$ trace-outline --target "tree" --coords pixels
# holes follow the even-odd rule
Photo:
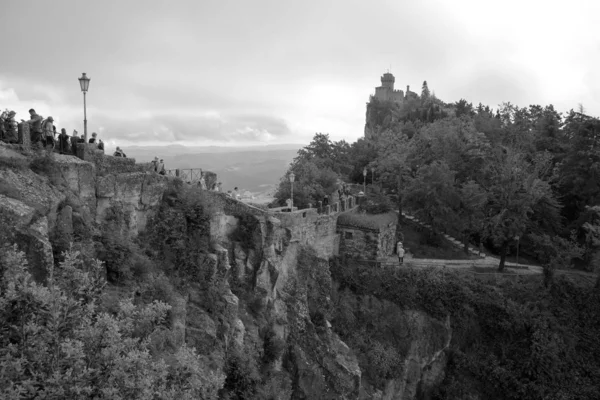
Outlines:
[[[475,233],[482,234],[485,215],[484,208],[487,202],[488,195],[482,187],[474,181],[470,180],[461,185],[458,191],[460,201],[457,213],[457,225],[458,229],[462,234],[464,249],[465,254],[469,254],[468,247],[470,236]]]
[[[455,226],[458,218],[457,211],[460,204],[460,197],[455,187],[455,172],[451,170],[445,162],[441,161],[435,161],[430,164],[422,166],[418,170],[415,178],[407,185],[403,199],[403,204],[412,209],[417,217],[431,225],[433,233],[443,232]]]
[[[486,171],[488,199],[486,222],[486,233],[492,240],[495,246],[499,247],[501,256],[498,270],[503,272],[507,252],[509,245],[516,236],[522,237],[531,223],[531,219],[535,206],[544,200],[558,207],[549,183],[540,179],[544,166],[541,160],[537,163],[528,161],[523,153],[512,148],[506,147],[491,152],[490,162]]]
[[[464,115],[468,116],[472,116],[475,114],[472,103],[467,102],[465,99],[460,99],[459,101],[454,104],[455,110],[455,115],[456,117],[460,117]]]
[[[427,83],[427,81],[424,81],[422,86],[421,97],[422,102],[425,103],[429,100],[430,96],[430,92]]]
[[[574,232],[569,240],[558,236],[551,236],[547,234],[531,234],[530,237],[535,245],[534,247],[537,258],[542,262],[544,275],[544,284],[548,288],[553,282],[555,271],[559,268],[571,268],[573,259],[580,257],[585,250],[577,244]]]
[[[24,254],[15,248],[3,250],[0,259],[0,319],[4,322],[0,329],[0,398],[24,398],[169,399],[192,398],[217,399],[217,391],[224,381],[224,375],[209,370],[207,360],[201,359],[193,349],[183,346],[169,354],[172,360],[168,365],[161,358],[160,352],[170,335],[165,318],[170,306],[157,301],[145,306],[134,306],[130,300],[121,302],[117,315],[102,312],[99,307],[100,297],[104,282],[101,276],[102,265],[97,261],[84,265],[77,253],[67,253],[59,267],[50,270],[47,287],[37,284],[27,270]]]

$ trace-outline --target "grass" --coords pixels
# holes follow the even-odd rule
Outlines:
[[[387,227],[391,223],[396,223],[397,219],[397,213],[392,212],[381,214],[366,214],[350,212],[339,214],[338,220],[338,224],[362,228],[375,229],[381,229]]]

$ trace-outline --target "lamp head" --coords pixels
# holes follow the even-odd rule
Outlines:
[[[367,174],[367,170],[366,166],[363,170],[363,176],[366,176]]]
[[[89,79],[86,75],[86,73],[82,73],[82,77],[78,78],[82,92],[87,92],[89,87],[90,77]]]
[[[289,176],[290,182],[294,182],[295,180],[295,175],[292,171]]]

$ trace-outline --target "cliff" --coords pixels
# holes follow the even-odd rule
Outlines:
[[[169,349],[186,344],[195,348],[209,370],[222,374],[220,396],[224,398],[331,399],[411,399],[417,397],[417,387],[429,381],[436,383],[443,377],[444,353],[451,330],[447,321],[435,319],[421,312],[391,308],[373,298],[355,299],[339,294],[329,272],[328,259],[336,255],[339,244],[335,215],[320,215],[315,211],[273,214],[241,203],[219,193],[203,191],[170,177],[161,176],[149,171],[146,165],[93,153],[84,161],[72,156],[27,152],[17,147],[0,146],[0,224],[3,243],[15,243],[26,255],[32,273],[39,282],[45,281],[53,265],[62,259],[62,252],[72,246],[89,259],[100,258],[104,263],[109,284],[103,296],[103,307],[114,311],[120,301],[129,297],[147,305],[158,299],[173,307],[169,313],[170,344],[163,351],[163,357],[169,359]],[[376,382],[365,376],[361,368],[361,352],[348,346],[334,327],[340,300],[346,304],[367,303],[374,315],[383,315],[382,307],[394,314],[402,336],[397,337],[408,349],[399,373]],[[439,332],[435,340],[427,339],[431,332]]]

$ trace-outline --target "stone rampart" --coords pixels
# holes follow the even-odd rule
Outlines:
[[[120,157],[116,157],[105,154],[103,150],[99,150],[95,144],[83,143],[77,143],[77,153],[78,157],[84,160],[95,164],[98,176],[101,176],[109,174],[143,172],[151,171],[152,167],[150,163],[136,163],[136,160],[132,158]]]
[[[339,236],[336,232],[337,214],[319,214],[318,209],[305,209],[292,212],[278,212],[270,214],[281,222],[281,227],[288,230],[291,234],[291,241],[295,241],[309,246],[315,249],[320,258],[329,258],[339,253]]]

